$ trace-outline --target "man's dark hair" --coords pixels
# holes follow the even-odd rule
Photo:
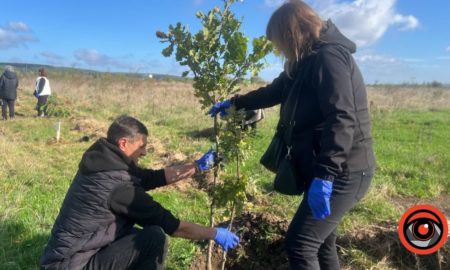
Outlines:
[[[137,134],[146,135],[148,136],[148,131],[144,124],[138,120],[130,116],[125,115],[121,115],[113,121],[107,132],[107,139],[111,144],[117,145],[119,139],[125,137],[132,140],[136,137]]]

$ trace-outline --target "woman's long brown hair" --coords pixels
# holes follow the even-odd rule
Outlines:
[[[304,2],[300,0],[290,0],[277,9],[272,15],[267,26],[266,33],[267,37],[283,55],[285,58],[285,64],[284,68],[288,76],[291,77],[296,64],[305,56],[311,53],[314,43],[319,40],[320,32],[323,26],[322,20],[316,12]]]

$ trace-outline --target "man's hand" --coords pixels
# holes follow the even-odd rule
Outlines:
[[[229,100],[224,100],[213,105],[211,109],[209,110],[208,115],[209,113],[211,117],[215,117],[219,112],[221,117],[227,115],[226,109],[227,110],[231,105],[231,101]]]
[[[225,228],[216,228],[216,234],[214,238],[214,241],[218,244],[226,251],[231,248],[233,248],[237,245],[239,244],[239,237]]]
[[[217,156],[216,152],[211,149],[206,153],[198,160],[195,161],[195,163],[199,171],[202,172],[206,171],[210,169],[216,165],[217,157]]]
[[[319,178],[315,178],[312,183],[308,195],[308,203],[312,211],[314,218],[319,219],[324,219],[331,214],[330,204],[330,200],[332,189],[333,182]]]

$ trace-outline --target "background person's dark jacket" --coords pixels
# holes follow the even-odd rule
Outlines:
[[[168,234],[172,234],[179,227],[179,220],[150,197],[145,191],[161,186],[166,184],[164,170],[151,170],[138,168],[130,159],[123,155],[119,148],[104,139],[100,139],[87,150],[80,163],[78,172],[66,195],[58,216],[53,227],[49,241],[40,262],[41,269],[82,269],[93,255],[101,248],[111,243],[127,233],[136,223],[142,226],[151,225],[159,226]]]
[[[11,100],[15,100],[17,97],[18,79],[15,73],[7,70],[1,75],[0,80],[0,98],[5,99]]]
[[[293,159],[300,173],[302,181],[310,182],[314,177],[332,180],[337,177],[346,177],[349,172],[360,171],[375,166],[375,160],[372,148],[372,141],[367,100],[367,94],[362,76],[351,54],[357,50],[355,44],[342,35],[332,22],[328,21],[321,35],[321,42],[315,45],[314,53],[304,59],[299,66],[296,72],[308,72],[303,76],[299,74],[293,74],[293,80],[289,79],[284,71],[270,84],[242,96],[234,97],[233,102],[237,109],[244,108],[248,110],[270,107],[281,103],[283,108],[290,90],[300,91],[292,85],[302,85],[295,120],[295,125],[293,139]],[[303,78],[303,83],[297,83]]]

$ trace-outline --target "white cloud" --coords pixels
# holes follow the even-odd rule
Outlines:
[[[363,51],[354,55],[366,83],[373,83],[377,82],[382,83],[402,83],[407,82],[411,83],[438,80],[443,76],[439,74],[443,68],[439,65],[435,61],[431,61],[427,59],[405,58],[399,58],[388,55],[380,54],[369,51]]]
[[[129,54],[118,58],[109,56],[94,49],[79,49],[74,52],[74,56],[77,61],[83,63],[91,68],[105,68],[108,70],[114,71],[137,72],[146,72],[149,68],[154,67],[152,63],[145,61],[140,60],[136,61],[133,56]]]
[[[400,30],[411,30],[415,29],[419,26],[419,22],[417,18],[411,15],[406,15],[398,14],[395,8],[396,0],[355,0],[351,2],[339,2],[335,0],[316,0],[314,6],[324,19],[331,18],[338,26],[343,33],[353,40],[360,46],[367,46],[373,43],[383,36],[387,29],[392,26],[398,26]]]
[[[398,24],[404,24],[402,25],[404,26],[399,29],[403,31],[412,30],[416,29],[419,25],[419,23],[418,19],[411,15],[406,16],[398,14],[396,14],[394,18],[393,23]]]
[[[4,26],[0,26],[0,49],[7,49],[22,46],[26,46],[27,43],[33,42],[37,42],[38,40],[33,34],[29,33],[30,29],[25,23],[21,22],[10,22]]]
[[[52,65],[61,65],[64,59],[65,58],[52,52],[46,51],[43,52],[41,52],[40,55],[41,56],[46,60],[46,62]]]
[[[19,57],[12,57],[10,58],[9,58],[7,62],[14,63],[27,63],[27,61]]]
[[[450,52],[450,47],[449,45],[446,49],[447,52]]]
[[[410,58],[402,58],[401,61],[412,63],[420,63],[425,61],[424,59]]]
[[[89,66],[104,67],[130,68],[129,67],[129,65],[118,60],[105,54],[103,54],[94,49],[79,49],[74,52],[74,57],[79,61],[83,62]]]
[[[74,52],[74,55],[77,60],[84,62],[90,65],[103,65],[108,63],[109,61],[107,56],[105,55],[101,55],[97,50],[93,49],[78,49],[78,50]]]
[[[398,63],[401,61],[398,59],[393,57],[377,54],[372,54],[368,53],[370,54],[359,54],[355,55],[355,59],[360,63],[382,64],[387,64]]]
[[[6,27],[8,29],[12,31],[21,31],[25,32],[30,31],[30,29],[27,24],[26,24],[22,22],[9,22]]]
[[[400,14],[396,11],[395,6],[397,0],[353,0],[349,1],[337,0],[306,0],[324,19],[331,18],[341,31],[360,46],[367,46],[372,44],[382,37],[383,35],[390,27],[395,26],[402,31],[413,30],[419,27],[419,20],[412,15],[406,15]],[[271,8],[276,8],[283,4],[286,0],[264,0],[265,5]]]
[[[364,52],[356,53],[354,56],[355,60],[360,64],[368,64],[376,66],[377,65],[381,66],[384,65],[410,65],[421,64],[427,61],[425,59],[413,58],[398,58],[391,56],[377,53],[368,51],[362,51]]]

